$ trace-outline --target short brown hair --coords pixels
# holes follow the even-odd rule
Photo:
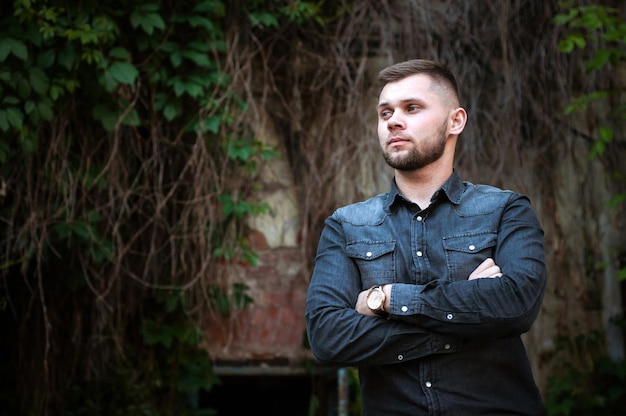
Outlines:
[[[378,84],[381,89],[387,84],[391,82],[399,81],[409,76],[420,74],[425,74],[438,82],[445,87],[450,89],[458,101],[459,93],[457,81],[453,73],[444,65],[433,61],[421,59],[415,59],[397,63],[388,67],[379,72],[378,80]]]

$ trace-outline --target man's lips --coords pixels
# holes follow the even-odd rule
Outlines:
[[[410,140],[405,138],[399,137],[392,137],[387,141],[387,145],[392,146],[399,146],[405,143],[410,141]]]

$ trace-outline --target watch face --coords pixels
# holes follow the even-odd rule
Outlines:
[[[369,294],[367,298],[367,304],[370,309],[375,310],[381,309],[384,299],[384,293],[379,289],[375,290],[372,290]]]

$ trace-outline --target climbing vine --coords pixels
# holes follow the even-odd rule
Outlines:
[[[243,1],[235,5],[223,0],[188,0],[169,3],[157,0],[113,1],[14,0],[0,5],[0,192],[1,249],[0,312],[11,330],[6,355],[14,358],[7,382],[15,393],[4,410],[32,414],[210,414],[210,410],[198,408],[196,394],[215,385],[210,358],[201,347],[206,338],[201,326],[206,312],[218,306],[222,314],[233,308],[245,308],[251,301],[245,285],[228,283],[229,264],[256,264],[258,258],[246,240],[248,217],[266,213],[270,206],[253,198],[261,165],[278,156],[273,148],[256,140],[245,117],[246,105],[226,68],[229,57],[224,28],[239,18],[251,28],[315,19],[318,9],[310,2]]]
[[[556,351],[565,352],[572,360],[548,378],[546,401],[548,414],[554,416],[583,414],[606,415],[618,414],[626,402],[626,362],[623,357],[608,357],[605,350],[606,339],[605,334],[595,331],[588,334],[570,334],[559,337]],[[559,44],[559,51],[565,54],[584,53],[584,73],[589,77],[599,72],[615,69],[626,62],[626,23],[618,9],[600,4],[578,5],[573,2],[562,2],[559,14],[553,19],[556,25],[565,28],[565,33]],[[616,167],[612,178],[618,183],[623,183],[626,173],[621,162],[611,165],[609,150],[619,147],[624,137],[620,137],[621,127],[626,119],[626,105],[622,98],[623,91],[622,80],[609,81],[603,89],[587,91],[573,97],[571,101],[564,109],[564,115],[587,114],[593,107],[608,108],[606,121],[596,127],[588,156],[590,161],[609,158],[608,164]],[[607,209],[614,209],[619,204],[626,200],[626,193],[617,193],[607,204]],[[624,256],[623,249],[617,249],[612,255],[614,264],[624,263],[619,259]],[[624,329],[623,316],[612,317],[612,324]],[[621,281],[626,280],[626,268],[622,267],[617,270],[617,278]],[[603,269],[606,265],[593,266],[594,269]]]

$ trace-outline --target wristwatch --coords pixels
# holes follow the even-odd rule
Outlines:
[[[385,302],[386,296],[381,286],[375,285],[369,289],[366,298],[366,302],[371,311],[377,315],[384,317],[388,317],[389,315],[384,309]]]

